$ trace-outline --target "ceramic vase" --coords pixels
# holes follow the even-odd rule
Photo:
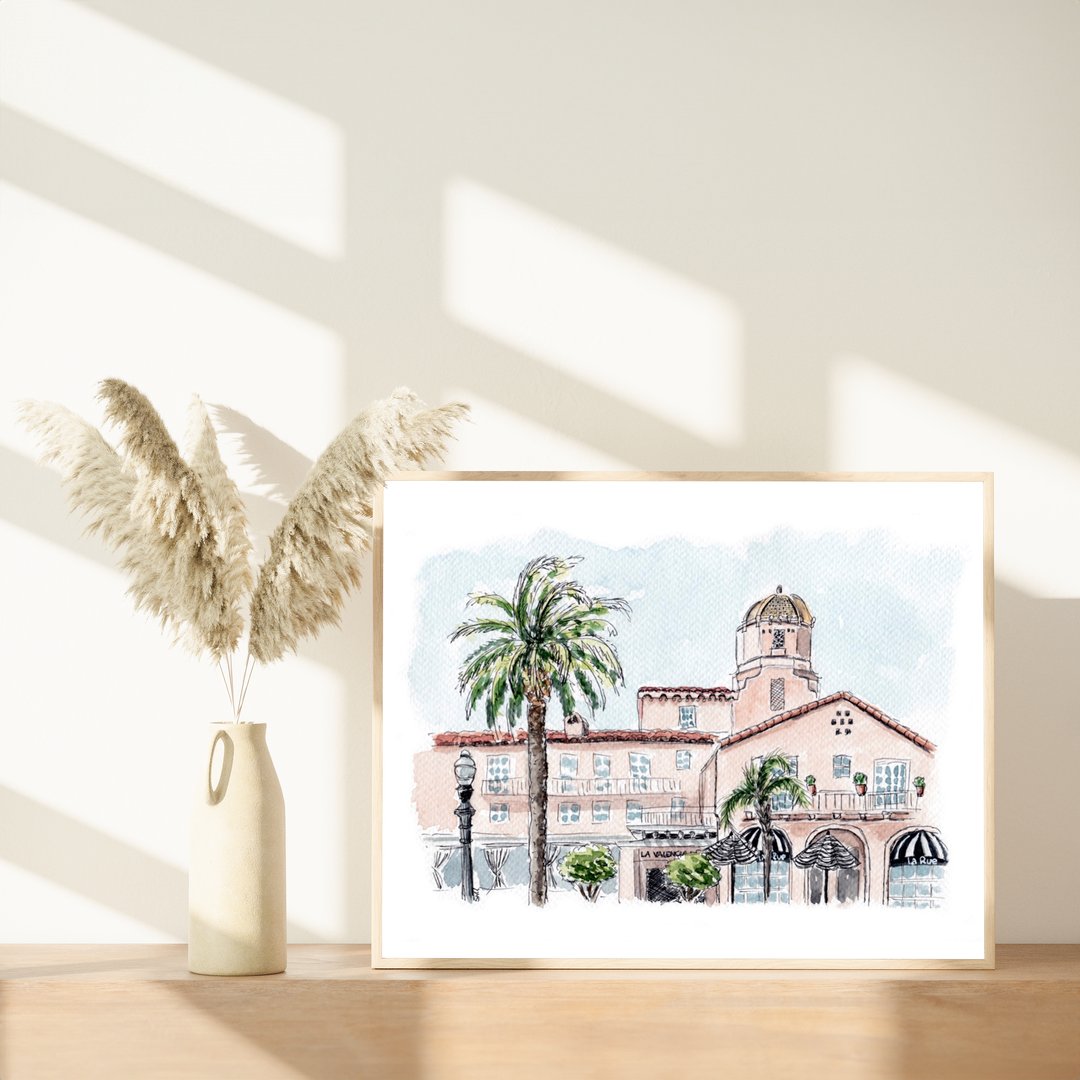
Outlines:
[[[191,826],[191,850],[189,884],[189,969],[194,973],[225,976],[271,974],[286,970],[285,822],[284,799],[266,741],[266,724],[210,724],[209,743],[195,798]]]

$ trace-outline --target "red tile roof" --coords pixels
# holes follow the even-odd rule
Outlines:
[[[720,741],[720,750],[761,732],[769,730],[789,720],[842,700],[851,703],[872,717],[929,752],[934,752],[937,748],[934,744],[910,728],[898,722],[880,710],[847,691],[839,691],[828,696],[772,717],[748,728],[743,729]]]
[[[714,743],[718,737],[708,732],[655,729],[635,730],[614,729],[606,730],[591,730],[588,734],[571,736],[560,730],[548,730],[546,739],[551,743],[586,743],[621,742],[658,743]],[[490,731],[448,731],[436,733],[433,738],[436,746],[509,745],[522,745],[527,739],[525,731],[510,735],[501,732],[497,735]]]
[[[686,697],[702,697],[707,696],[730,697],[734,695],[730,688],[721,686],[712,687],[690,686],[673,686],[643,685],[638,688],[638,696],[647,695],[656,695],[665,696],[677,694]]]

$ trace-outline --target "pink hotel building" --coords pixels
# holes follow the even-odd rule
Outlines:
[[[621,899],[672,900],[663,869],[672,858],[707,848],[717,837],[717,808],[739,782],[746,764],[777,749],[788,756],[795,775],[816,780],[808,809],[773,800],[774,843],[770,903],[879,903],[916,907],[935,907],[943,895],[949,854],[934,824],[936,785],[933,743],[847,690],[819,698],[819,677],[812,666],[813,617],[802,598],[778,590],[750,606],[736,633],[736,666],[731,686],[641,686],[637,692],[637,727],[618,730],[593,729],[576,714],[548,734],[549,883],[567,888],[556,870],[564,854],[583,844],[604,844],[617,854],[619,877],[609,886]],[[448,731],[434,734],[433,746],[416,757],[416,806],[430,851],[435,887],[453,887],[460,879],[452,767],[461,747],[468,747],[476,760],[474,860],[482,890],[526,883],[528,806],[524,734]],[[825,890],[822,870],[797,868],[790,859],[826,830],[858,856],[856,868],[834,871]],[[762,861],[722,867],[721,881],[706,899],[712,904],[762,902]],[[745,810],[734,826],[760,852],[762,838],[752,810]],[[864,792],[853,781],[857,772],[867,776]]]

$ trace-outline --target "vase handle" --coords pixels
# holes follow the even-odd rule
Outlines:
[[[230,776],[233,757],[233,742],[226,731],[221,730],[216,732],[211,742],[208,758],[206,780],[206,795],[208,803],[212,805],[218,804],[226,793]],[[223,752],[220,776],[216,787],[212,780],[214,758],[215,752],[220,739],[223,745]]]

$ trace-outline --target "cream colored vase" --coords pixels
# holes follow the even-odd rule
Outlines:
[[[255,975],[284,972],[286,964],[285,827],[284,802],[280,785],[267,745],[265,724],[210,724],[210,741],[195,800],[191,826],[191,851],[189,885],[189,969],[195,973],[211,975]]]

